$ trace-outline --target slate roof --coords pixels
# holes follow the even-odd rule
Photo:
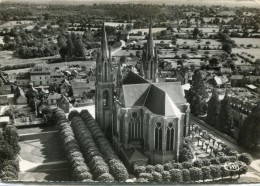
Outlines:
[[[123,99],[125,107],[140,106],[144,106],[153,113],[156,114],[166,116],[179,116],[180,111],[176,105],[186,104],[186,99],[184,98],[184,94],[180,82],[155,83],[151,83],[144,79],[140,76],[131,72],[124,79],[128,84],[123,84],[122,87]],[[134,84],[134,80],[138,81]]]
[[[47,100],[57,100],[61,98],[61,94],[59,94],[55,92],[54,93],[50,93],[48,96]]]

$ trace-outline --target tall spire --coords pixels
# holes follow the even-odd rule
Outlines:
[[[107,37],[105,29],[105,21],[103,24],[102,33],[101,46],[102,56],[102,60],[108,60],[109,58],[109,50],[107,41]]]
[[[150,19],[149,32],[147,40],[148,53],[149,57],[153,57],[154,53],[153,45],[153,41],[152,26],[152,21],[150,17]]]

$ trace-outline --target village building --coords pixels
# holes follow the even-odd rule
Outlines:
[[[50,68],[46,65],[48,64],[37,64],[31,69],[30,74],[31,82],[32,82],[34,86],[48,86],[50,82],[50,77],[51,73],[50,72]]]
[[[70,102],[68,98],[66,96],[62,95],[58,101],[57,99],[57,106],[62,109],[65,113],[69,113],[70,107]]]
[[[50,92],[46,100],[48,105],[51,106],[57,106],[58,104],[58,100],[61,99],[61,94],[59,94],[55,92]]]
[[[29,84],[31,81],[30,72],[26,72],[24,73],[18,73],[16,77],[16,84],[19,86],[29,86]]]
[[[60,89],[61,94],[65,94],[65,93],[69,95],[72,91],[70,82],[66,79],[65,79],[61,82]]]
[[[8,105],[9,104],[8,97],[5,95],[1,95],[0,98],[0,105]]]
[[[58,71],[51,71],[50,76],[50,83],[57,84],[55,85],[59,86],[61,82],[65,79],[65,76],[62,72]]]
[[[91,99],[92,99],[94,95],[93,96],[93,91],[91,91],[95,89],[94,86],[94,82],[88,82],[87,79],[74,79],[70,82],[74,98],[77,99],[83,99],[81,98],[88,99],[86,98]]]

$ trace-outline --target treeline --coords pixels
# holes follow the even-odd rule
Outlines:
[[[8,65],[4,66],[0,69],[4,70],[2,71],[13,70],[17,69],[30,68],[32,67],[36,64],[32,63],[28,63],[26,64],[22,64],[12,65]]]

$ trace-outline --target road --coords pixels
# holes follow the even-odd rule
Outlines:
[[[198,122],[196,121],[191,117],[190,123],[200,126],[202,129],[207,131],[217,138],[224,142],[227,146],[234,150],[235,150],[240,153],[247,152],[246,150],[242,148],[230,141],[225,138],[224,138],[215,132],[208,128],[202,125]],[[253,155],[251,153],[253,160],[253,161],[249,167],[249,172],[252,172],[260,178],[260,168],[259,159]]]
[[[124,40],[120,40],[121,44],[122,44],[121,47],[118,48],[111,52],[112,57],[114,54],[122,49],[122,46],[123,48],[126,44]]]

